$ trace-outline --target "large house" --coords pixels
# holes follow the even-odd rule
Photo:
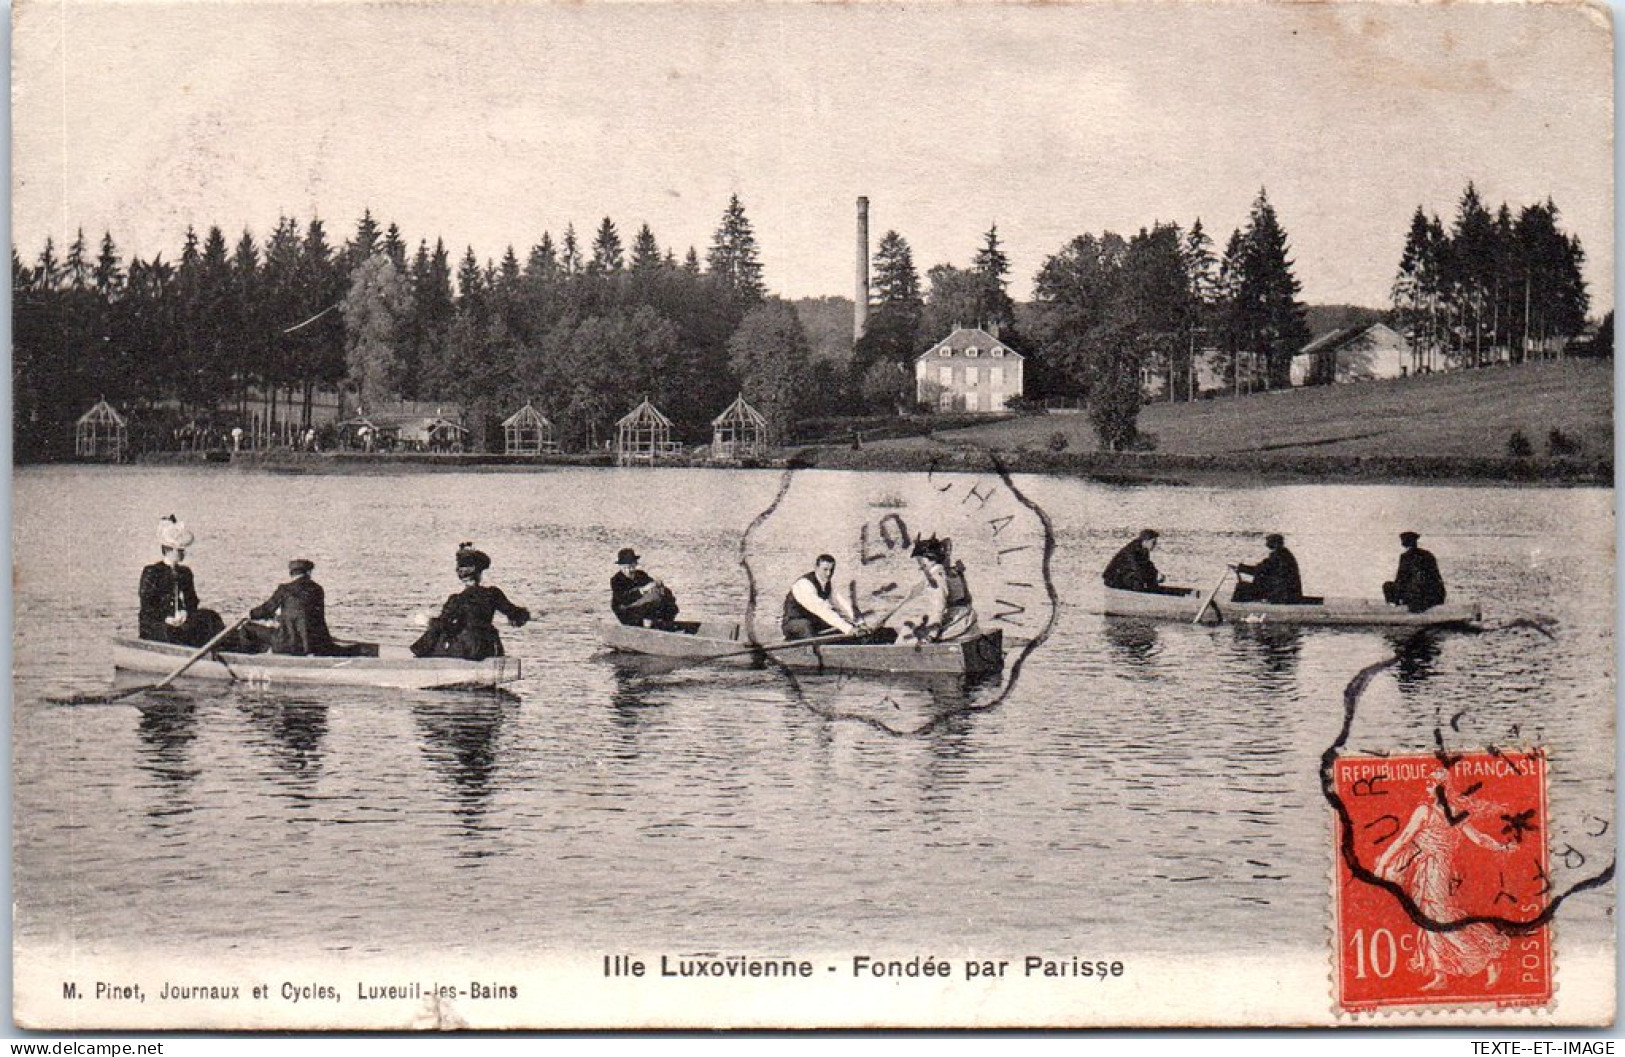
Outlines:
[[[1024,382],[1023,356],[983,329],[961,327],[920,354],[915,360],[916,394],[920,403],[942,411],[1002,412],[1010,400],[1022,397]]]
[[[1294,356],[1291,366],[1291,381],[1294,386],[1327,384],[1402,377],[1411,372],[1412,354],[1404,337],[1382,322],[1370,325],[1334,330],[1313,341]]]

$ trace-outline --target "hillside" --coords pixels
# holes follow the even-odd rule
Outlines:
[[[1155,438],[1157,452],[1178,455],[1222,455],[1254,453],[1281,455],[1485,458],[1504,457],[1511,433],[1521,430],[1539,455],[1546,455],[1548,434],[1555,428],[1577,441],[1584,457],[1610,457],[1613,446],[1613,373],[1611,360],[1568,360],[1232,397],[1221,397],[1189,404],[1152,404],[1140,415],[1139,430]],[[880,443],[898,448],[961,442],[1007,451],[1048,449],[1054,436],[1064,436],[1069,454],[1099,450],[1086,414],[1051,414],[937,433],[933,439],[912,438]]]

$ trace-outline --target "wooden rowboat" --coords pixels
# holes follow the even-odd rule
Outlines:
[[[1422,627],[1475,624],[1482,618],[1478,604],[1470,602],[1448,602],[1418,613],[1377,599],[1320,597],[1301,604],[1280,604],[1232,601],[1222,596],[1216,597],[1203,615],[1204,622],[1255,623],[1314,625]],[[1154,593],[1105,588],[1105,615],[1194,622],[1206,593],[1190,588],[1169,589],[1180,593]]]
[[[996,630],[963,640],[925,643],[807,645],[799,648],[780,642],[751,643],[737,623],[704,619],[680,623],[678,631],[665,631],[607,621],[601,627],[601,638],[605,646],[617,652],[694,662],[723,661],[748,665],[767,656],[789,667],[833,671],[858,671],[976,675],[1001,671],[1003,664],[1002,631]]]
[[[368,651],[366,656],[298,656],[218,651],[210,653],[188,668],[181,678],[244,682],[257,686],[273,687],[286,684],[353,685],[408,689],[492,688],[521,678],[519,658],[504,656],[475,661],[447,658],[416,658],[407,648],[353,644]],[[183,663],[195,651],[192,647],[128,638],[114,639],[115,670],[165,676]]]

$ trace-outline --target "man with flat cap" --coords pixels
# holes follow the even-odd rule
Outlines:
[[[1233,596],[1234,601],[1243,602],[1250,601],[1277,604],[1298,604],[1304,601],[1300,572],[1294,555],[1286,548],[1283,535],[1271,532],[1264,538],[1268,555],[1257,564],[1239,564],[1234,567],[1238,577]]]
[[[639,567],[640,558],[632,547],[621,548],[616,559],[617,571],[611,578],[611,605],[613,613],[623,625],[646,626],[662,630],[672,630],[679,608],[673,593],[660,581]]]
[[[304,557],[289,561],[288,570],[292,579],[278,586],[270,599],[250,611],[250,618],[260,621],[277,620],[274,628],[258,625],[245,625],[245,632],[254,644],[278,654],[297,655],[332,655],[337,651],[325,620],[325,594],[323,588],[310,577],[315,565]]]
[[[1161,588],[1162,577],[1152,560],[1151,553],[1160,537],[1156,530],[1146,528],[1115,554],[1104,571],[1103,580],[1106,587],[1121,590],[1151,593],[1181,593],[1177,590]]]
[[[1446,590],[1437,561],[1433,554],[1418,546],[1419,536],[1414,530],[1401,533],[1399,538],[1403,548],[1394,580],[1383,584],[1384,597],[1389,604],[1406,606],[1411,612],[1421,612],[1443,603],[1446,599]]]

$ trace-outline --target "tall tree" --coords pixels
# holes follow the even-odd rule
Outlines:
[[[810,378],[810,348],[800,320],[791,305],[778,298],[770,298],[748,311],[728,343],[731,366],[748,401],[752,402],[768,421],[773,438],[785,438],[802,410]]]
[[[924,308],[920,281],[908,242],[895,231],[887,231],[881,238],[874,258],[873,301],[865,333],[856,346],[853,365],[855,378],[864,378],[875,363],[886,363],[896,365],[909,364],[920,351],[920,331]],[[877,376],[888,381],[895,371]]]
[[[998,238],[996,223],[984,235],[984,243],[973,259],[972,270],[980,279],[982,286],[978,314],[978,325],[987,328],[1007,342],[1014,340],[1015,314],[1013,301],[1008,292],[1009,263]]]
[[[708,273],[746,305],[759,303],[766,295],[758,249],[753,229],[738,195],[733,194],[713,238],[712,245],[707,257]]]
[[[589,274],[615,274],[620,272],[624,265],[624,253],[622,243],[616,226],[607,215],[602,221],[595,235],[592,250],[592,257],[587,267]]]
[[[1229,306],[1230,328],[1238,350],[1250,354],[1263,364],[1266,387],[1283,388],[1290,386],[1291,357],[1310,340],[1302,304],[1296,299],[1301,286],[1293,273],[1287,235],[1263,189],[1253,203],[1247,227],[1240,238],[1233,298]]]
[[[347,381],[355,390],[361,407],[372,408],[399,397],[401,385],[401,362],[397,352],[401,335],[412,314],[412,291],[409,277],[397,271],[393,259],[380,250],[355,268],[342,308],[345,330],[347,366]]]
[[[636,273],[646,273],[659,269],[663,264],[660,248],[648,224],[644,223],[636,234],[631,255],[631,270]]]

